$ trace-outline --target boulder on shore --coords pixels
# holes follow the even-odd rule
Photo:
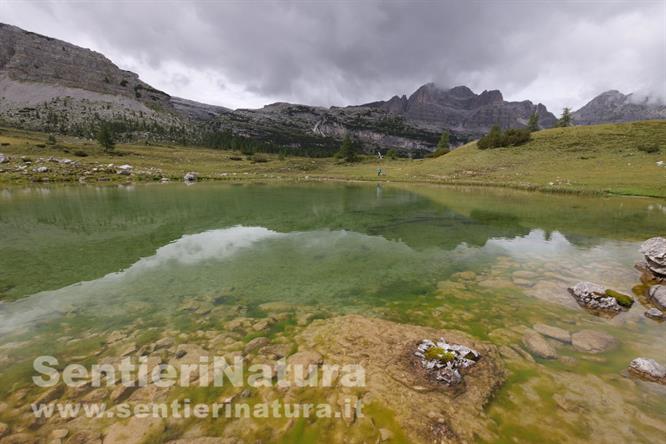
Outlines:
[[[185,174],[183,178],[184,182],[189,183],[196,182],[198,177],[197,173],[193,172],[189,172]]]
[[[649,359],[640,357],[631,361],[628,371],[642,379],[660,383],[666,385],[666,368],[653,359]]]
[[[116,168],[116,173],[120,175],[130,175],[132,172],[133,168],[131,165],[125,164],[117,167]]]

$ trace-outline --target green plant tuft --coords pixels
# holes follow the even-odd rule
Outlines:
[[[425,359],[430,360],[437,360],[445,363],[451,361],[456,357],[453,353],[445,351],[442,347],[432,347],[425,351],[424,355]]]
[[[618,302],[618,304],[624,307],[631,307],[634,302],[633,297],[618,292],[610,289],[608,289],[604,292],[607,296],[612,297]]]

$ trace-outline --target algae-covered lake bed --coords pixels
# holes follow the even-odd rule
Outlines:
[[[265,442],[660,442],[666,433],[666,386],[638,379],[626,369],[637,356],[665,362],[664,323],[644,316],[653,305],[645,295],[636,263],[643,259],[639,248],[646,239],[666,234],[666,203],[663,199],[540,194],[503,189],[377,184],[247,184],[199,183],[108,186],[51,186],[2,189],[0,198],[0,442],[196,442],[200,443]],[[36,387],[34,359],[46,355],[57,358],[59,371],[69,364],[118,363],[122,358],[142,359],[150,369],[163,364],[198,363],[203,355],[271,367],[282,360],[312,364],[359,364],[365,371],[364,383],[349,388],[337,374],[331,387],[281,387],[276,384],[210,387],[197,384],[203,377],[201,369],[191,377],[192,384],[122,390],[91,385],[86,377],[80,386]],[[187,400],[191,403],[258,404],[276,402],[329,404],[344,411],[340,417],[260,417],[118,418],[110,415],[36,418],[30,406],[36,402],[102,404],[116,413],[119,405]],[[424,378],[410,366],[412,344],[442,338],[473,348],[482,356],[455,390]],[[580,307],[567,289],[581,281],[594,282],[634,298],[634,304],[613,316],[600,316]],[[545,352],[534,349],[533,335],[537,335]],[[345,411],[343,405],[351,402],[361,410]]]

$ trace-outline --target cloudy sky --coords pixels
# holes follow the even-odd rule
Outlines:
[[[102,52],[119,66],[137,72],[144,81],[171,94],[230,107],[258,107],[278,100],[319,105],[357,104],[412,92],[421,84],[432,81],[444,86],[466,85],[479,92],[485,89],[501,89],[506,99],[542,102],[557,113],[564,106],[578,107],[603,90],[642,91],[666,97],[666,0],[600,1],[496,0],[471,1],[343,0],[315,1],[232,1],[218,0],[60,1],[0,0],[0,21]]]

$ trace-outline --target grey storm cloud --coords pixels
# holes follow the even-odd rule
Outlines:
[[[666,97],[666,1],[418,1],[160,1],[147,1],[88,1],[54,2],[6,1],[0,4],[0,20],[98,50],[122,66],[136,71],[148,82],[173,94],[235,107],[279,100],[321,105],[356,104],[411,92],[423,83],[433,81],[443,86],[465,84],[476,90],[499,89],[510,99],[542,101],[550,107],[579,106],[607,88]]]

